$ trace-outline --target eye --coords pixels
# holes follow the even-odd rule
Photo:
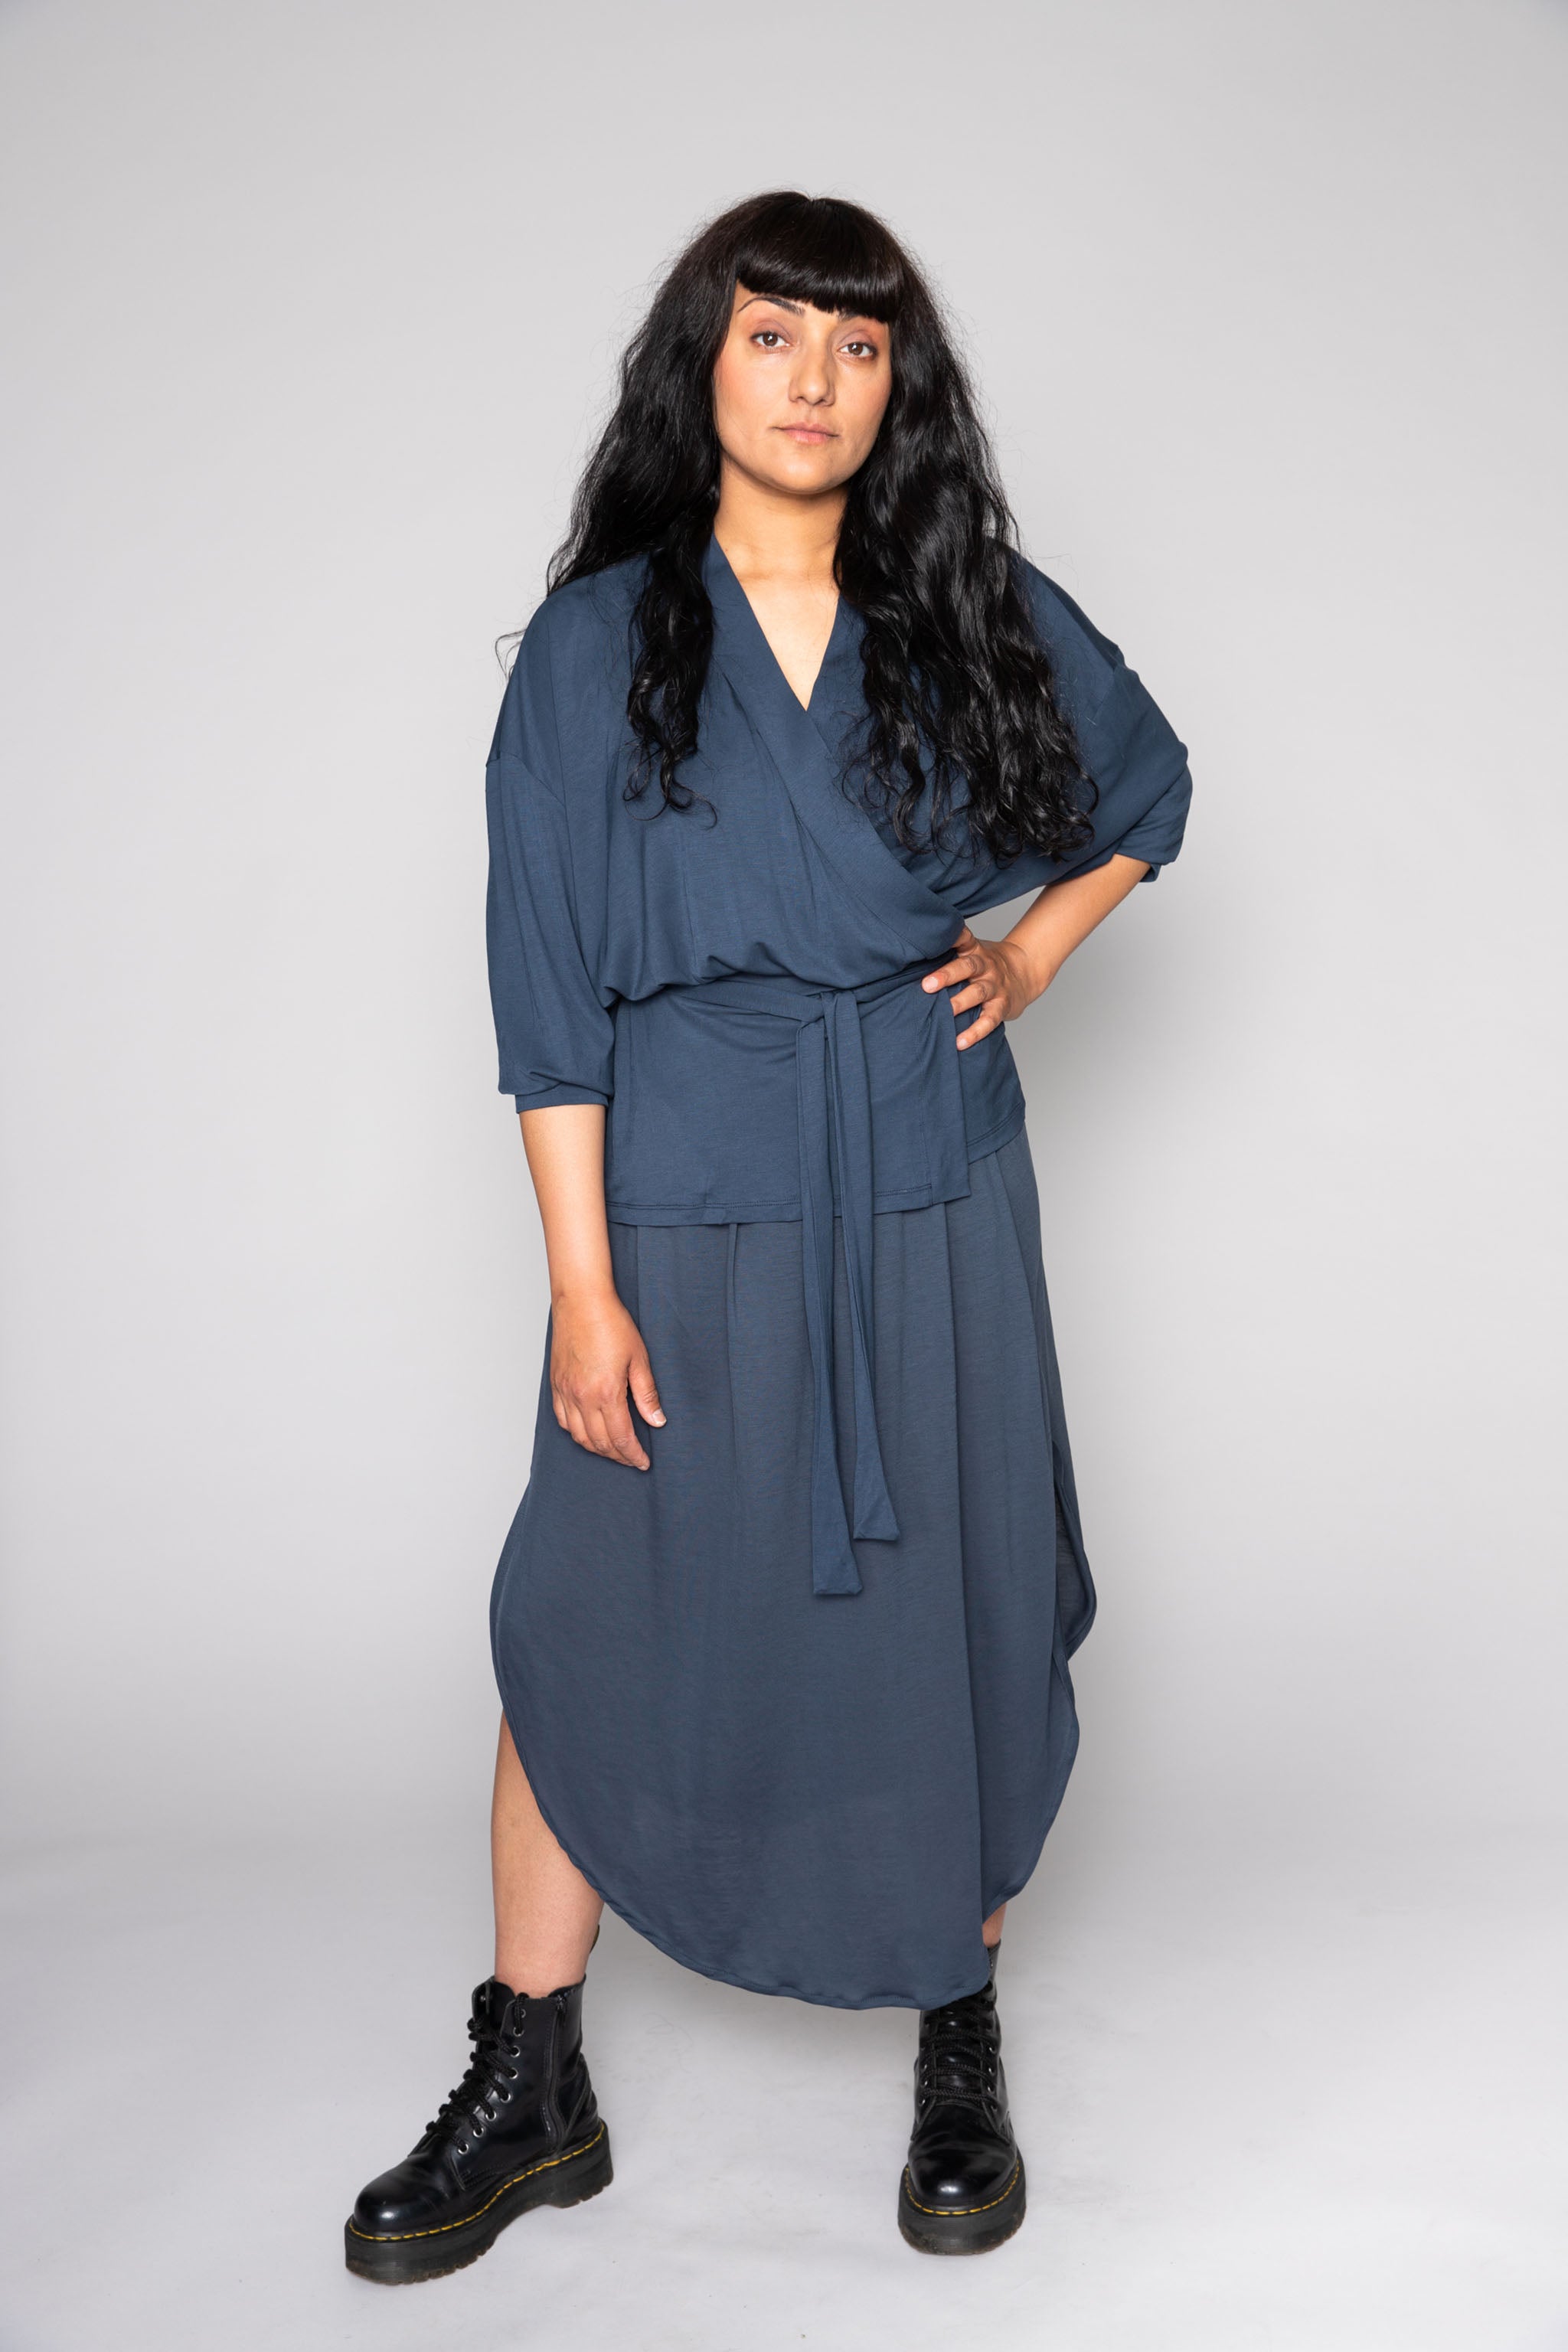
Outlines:
[[[770,350],[775,348],[781,347],[784,339],[781,331],[775,329],[769,328],[757,331],[750,340]]]
[[[843,348],[846,352],[853,356],[873,359],[877,356],[877,347],[874,342],[867,339],[856,338],[847,341]]]

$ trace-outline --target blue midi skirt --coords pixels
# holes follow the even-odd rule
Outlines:
[[[531,1476],[498,1567],[490,1602],[493,1656],[505,1714],[542,1816],[587,1880],[633,1927],[681,1964],[734,1985],[838,2007],[934,2007],[976,1990],[988,1973],[980,1925],[1028,1879],[1064,1792],[1079,1737],[1068,1660],[1093,1616],[1042,1270],[1037,1198],[1026,1136],[971,1165],[968,1198],[874,1220],[875,1412],[899,1537],[854,1544],[863,1591],[854,1595],[813,1592],[810,1509],[813,1402],[799,1223],[611,1227],[616,1286],[647,1344],[668,1425],[638,1429],[654,1465],[644,1474],[586,1453],[558,1427],[542,1381]],[[841,1239],[835,1299],[840,1461],[853,1459],[852,1355]]]

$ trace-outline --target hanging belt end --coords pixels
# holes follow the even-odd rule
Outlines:
[[[889,1500],[884,1489],[857,1514],[854,1534],[857,1538],[884,1541],[897,1541],[900,1530]]]
[[[820,1596],[851,1596],[859,1594],[864,1589],[852,1554],[846,1546],[842,1553],[836,1552],[826,1559],[819,1557],[814,1562],[813,1585],[814,1594]]]

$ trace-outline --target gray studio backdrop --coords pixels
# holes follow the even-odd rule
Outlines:
[[[982,380],[1028,550],[1127,650],[1189,742],[1199,792],[1184,859],[1093,940],[1019,1033],[1071,1421],[1103,1612],[1079,1672],[1086,1748],[1068,1806],[1074,1837],[1311,1842],[1542,1821],[1562,1806],[1560,940],[1562,936],[1564,16],[1530,0],[1336,0],[771,10],[715,6],[13,5],[0,16],[6,334],[4,1448],[8,1777],[28,1839],[440,1823],[479,1845],[495,1713],[484,1629],[488,1578],[526,1475],[544,1309],[543,1265],[513,1116],[496,1092],[482,949],[481,771],[501,682],[491,643],[529,614],[620,343],[662,261],[707,211],[768,183],[844,192],[885,210],[946,289]]]

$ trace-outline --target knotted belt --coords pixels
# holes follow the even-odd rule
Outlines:
[[[731,977],[682,989],[683,1001],[705,1012],[749,1013],[795,1024],[805,1314],[814,1389],[811,1502],[813,1589],[817,1594],[857,1594],[862,1588],[850,1538],[890,1541],[900,1534],[888,1488],[875,1412],[873,1281],[875,1204],[871,1101],[860,1015],[862,1007],[921,980],[932,967],[928,961],[852,989],[809,988],[785,979]],[[836,1440],[834,1307],[836,1179],[843,1232],[853,1353],[854,1449],[851,1510],[847,1513]],[[963,1097],[949,998],[941,990],[922,1000],[942,1025],[941,1042],[928,1066],[942,1100],[932,1109],[963,1134]]]

